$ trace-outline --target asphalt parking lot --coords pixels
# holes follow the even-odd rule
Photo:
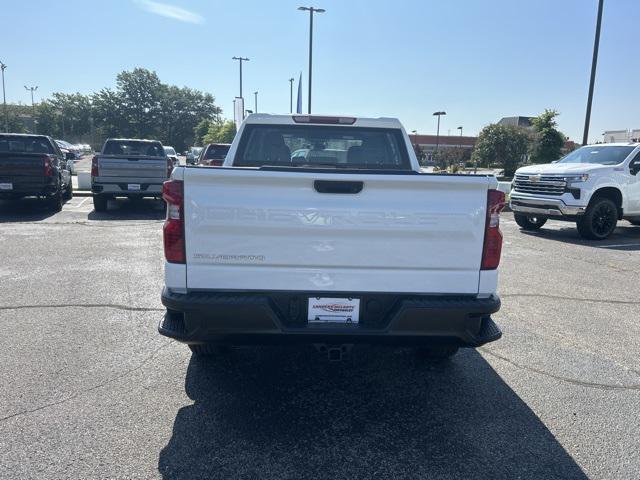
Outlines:
[[[640,229],[624,222],[604,244],[583,242],[571,224],[549,222],[539,234],[520,233],[509,213],[502,218],[505,241],[500,286],[503,308],[494,318],[504,331],[503,339],[478,350],[464,350],[448,362],[430,366],[408,349],[357,346],[344,362],[330,364],[309,347],[239,349],[225,359],[195,360],[187,348],[158,335],[155,328],[162,313],[159,295],[163,281],[161,240],[162,206],[159,201],[115,202],[107,213],[96,214],[89,197],[76,197],[54,216],[31,201],[0,204],[0,352],[0,479],[54,478],[191,478],[252,479],[353,478],[640,479]]]

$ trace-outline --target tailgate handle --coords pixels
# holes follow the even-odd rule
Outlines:
[[[363,181],[343,181],[321,180],[314,180],[314,186],[315,190],[320,193],[343,194],[356,194],[361,192],[363,188]]]

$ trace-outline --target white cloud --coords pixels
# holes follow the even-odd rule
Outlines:
[[[151,0],[135,0],[135,3],[144,10],[154,14],[177,20],[183,22],[197,24],[204,24],[204,17],[198,14],[182,8],[175,6]]]

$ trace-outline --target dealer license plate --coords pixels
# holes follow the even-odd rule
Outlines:
[[[310,297],[308,301],[308,323],[330,323],[355,324],[359,324],[359,315],[360,299],[351,298]]]

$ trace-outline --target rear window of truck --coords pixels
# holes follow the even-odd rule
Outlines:
[[[130,140],[108,140],[105,145],[103,150],[103,154],[108,155],[141,156],[145,156],[162,157],[166,155],[162,146],[159,142],[154,142]]]
[[[264,166],[336,168],[388,169],[411,170],[410,163],[401,131],[397,129],[390,129],[355,127],[341,127],[306,125],[246,125],[242,137],[234,162],[234,166],[260,167]]]
[[[0,135],[0,153],[29,153],[52,154],[56,154],[53,147],[48,139],[44,137],[25,137],[13,135]]]
[[[211,145],[207,147],[204,157],[205,160],[218,159],[225,159],[230,147],[229,145]]]

